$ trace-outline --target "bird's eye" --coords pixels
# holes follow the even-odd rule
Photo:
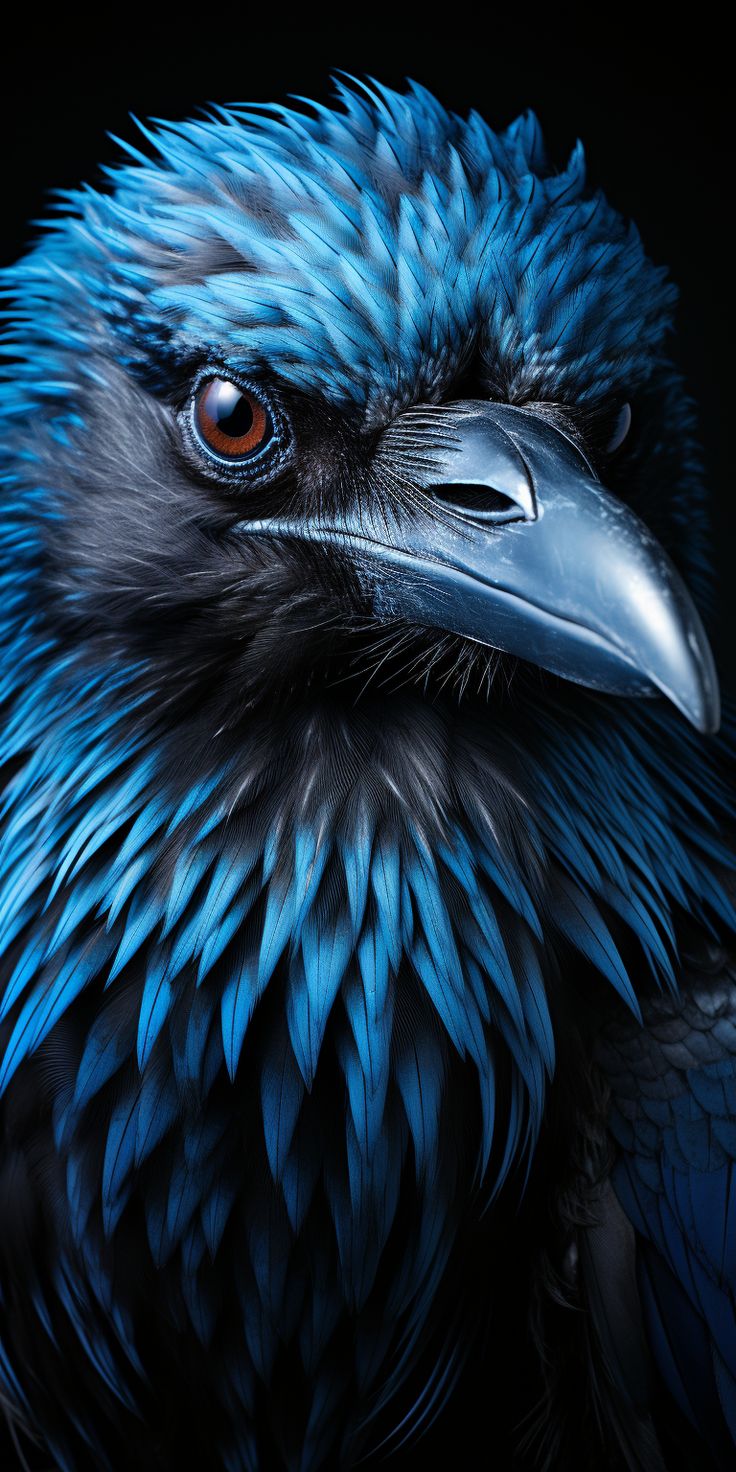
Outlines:
[[[609,436],[605,445],[605,452],[612,455],[621,447],[629,432],[632,420],[632,413],[630,404],[626,401],[616,413],[609,427]]]
[[[193,423],[199,441],[208,452],[221,460],[236,462],[248,460],[266,447],[273,434],[273,426],[268,409],[254,393],[225,378],[214,377],[202,384],[193,401]]]

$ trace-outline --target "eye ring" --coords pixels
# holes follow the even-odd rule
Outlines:
[[[197,442],[211,459],[234,468],[261,457],[276,437],[273,419],[268,404],[256,392],[224,374],[211,373],[196,386],[191,400],[191,424]]]

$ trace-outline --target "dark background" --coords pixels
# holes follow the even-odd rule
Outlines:
[[[732,347],[726,319],[730,305],[731,231],[726,219],[733,170],[731,118],[726,109],[725,42],[702,15],[702,30],[690,19],[687,31],[678,31],[669,18],[659,34],[643,30],[643,10],[635,18],[613,5],[609,15],[554,13],[541,24],[535,13],[519,5],[516,18],[501,22],[455,6],[453,11],[416,11],[414,27],[396,31],[371,10],[357,12],[360,28],[323,30],[261,29],[259,10],[213,7],[192,14],[189,30],[166,23],[128,23],[122,10],[117,34],[105,37],[61,29],[56,39],[41,28],[37,12],[29,12],[29,24],[42,32],[5,51],[0,104],[3,150],[2,185],[6,208],[0,250],[3,264],[21,252],[52,188],[99,181],[98,163],[118,156],[107,131],[139,141],[131,116],[174,118],[189,115],[206,101],[274,100],[293,93],[327,99],[331,72],[339,68],[401,86],[407,74],[429,86],[453,110],[479,109],[494,127],[502,127],[527,106],[537,111],[555,164],[562,165],[578,135],[586,146],[590,182],[601,186],[624,215],[635,219],[652,259],[666,263],[681,290],[675,351],[699,405],[702,442],[711,485],[721,613],[715,639],[722,672],[733,686],[736,668],[736,578],[730,574],[736,542],[736,512],[730,463]]]
[[[97,165],[118,155],[107,131],[139,141],[131,116],[174,118],[190,115],[207,101],[274,100],[291,93],[327,99],[331,72],[339,68],[400,87],[406,75],[425,83],[450,108],[463,112],[476,106],[494,127],[503,127],[527,106],[537,111],[555,164],[562,165],[578,135],[586,145],[590,183],[602,186],[615,206],[637,222],[651,258],[667,264],[681,291],[675,352],[699,406],[702,445],[711,487],[720,615],[714,639],[721,672],[732,689],[736,681],[736,509],[731,470],[733,346],[730,326],[732,237],[727,211],[732,193],[733,151],[727,80],[719,62],[726,44],[704,16],[690,20],[688,31],[643,35],[642,23],[613,6],[599,19],[551,15],[541,29],[535,14],[521,5],[504,25],[457,5],[450,11],[415,11],[414,24],[398,32],[371,10],[356,11],[354,30],[290,30],[286,18],[277,30],[263,30],[257,10],[211,7],[192,13],[189,32],[170,14],[165,22],[142,24],[118,9],[118,33],[108,36],[68,29],[54,37],[42,28],[39,11],[27,10],[27,30],[18,46],[5,48],[0,77],[3,219],[0,231],[0,263],[12,262],[28,242],[51,189],[101,181]],[[467,1446],[455,1444],[458,1466],[471,1464]]]

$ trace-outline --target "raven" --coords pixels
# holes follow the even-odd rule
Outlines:
[[[147,125],[97,186],[62,192],[36,243],[4,276],[2,567],[0,925],[0,1397],[21,1466],[37,1453],[65,1472],[176,1468],[309,1472],[386,1458],[409,1467],[416,1438],[474,1465],[651,1469],[732,1464],[736,1427],[736,1016],[732,804],[716,674],[701,617],[709,617],[707,505],[690,401],[668,347],[676,291],[605,197],[587,187],[581,146],[555,171],[530,113],[497,134],[475,113],[461,120],[413,82],[404,93],[345,78],[332,104],[211,106],[193,121]]]

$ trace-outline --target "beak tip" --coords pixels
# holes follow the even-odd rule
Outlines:
[[[692,715],[688,712],[683,712],[694,728],[699,734],[708,736],[717,734],[720,728],[720,712],[713,716],[710,712],[704,715]]]
[[[721,706],[719,686],[717,677],[714,670],[708,679],[701,681],[695,689],[675,701],[682,713],[695,729],[702,735],[715,735],[719,731],[721,723]]]
[[[720,703],[717,699],[714,704],[704,712],[703,718],[698,725],[698,730],[707,735],[714,735],[718,733],[721,723],[721,716]]]
[[[710,642],[696,608],[678,572],[663,561],[658,574],[668,596],[665,605],[667,616],[653,621],[654,638],[648,641],[647,658],[639,666],[654,687],[671,701],[692,726],[702,735],[715,735],[721,725],[721,702],[719,678]]]

